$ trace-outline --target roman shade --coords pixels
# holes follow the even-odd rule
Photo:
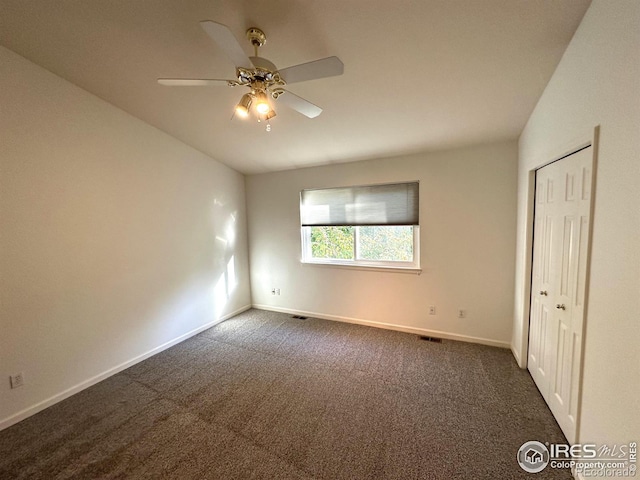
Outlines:
[[[301,226],[380,226],[419,225],[419,186],[418,182],[403,183],[301,190],[300,195]]]

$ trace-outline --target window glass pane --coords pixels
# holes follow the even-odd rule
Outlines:
[[[358,260],[386,261],[404,261],[409,262],[413,261],[413,226],[372,226],[362,227],[358,227]]]
[[[339,227],[325,226],[327,227],[311,227],[310,240],[311,238],[311,257],[316,258],[354,260],[354,227],[347,226]]]

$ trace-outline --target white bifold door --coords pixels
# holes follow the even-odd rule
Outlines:
[[[585,299],[588,260],[593,158],[591,146],[537,170],[536,177],[532,278],[528,360],[528,370],[570,443],[575,443],[580,391]]]

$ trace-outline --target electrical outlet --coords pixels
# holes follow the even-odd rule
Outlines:
[[[436,307],[432,305],[433,306],[429,306],[429,315],[436,315]]]
[[[466,316],[466,310],[462,309],[459,309],[458,312],[458,318],[465,318]]]
[[[276,295],[278,295],[279,297],[280,293],[280,288],[276,288]]]
[[[10,376],[10,380],[11,388],[14,389],[16,388],[24,385],[24,376],[22,372]]]

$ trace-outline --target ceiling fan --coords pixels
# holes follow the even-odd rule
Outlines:
[[[263,31],[255,27],[249,28],[246,33],[247,38],[254,48],[254,56],[248,57],[228,27],[214,21],[201,21],[200,25],[236,66],[236,79],[201,79],[159,78],[157,83],[167,86],[208,86],[227,85],[232,87],[241,86],[249,87],[250,92],[244,94],[235,108],[235,113],[242,117],[248,117],[254,111],[258,121],[267,121],[267,131],[271,129],[268,121],[276,115],[268,97],[310,118],[317,117],[322,112],[321,108],[298,96],[284,89],[286,85],[299,82],[340,75],[344,72],[344,65],[338,57],[333,56],[281,69],[265,58],[258,56],[258,48],[266,44],[266,37]]]

